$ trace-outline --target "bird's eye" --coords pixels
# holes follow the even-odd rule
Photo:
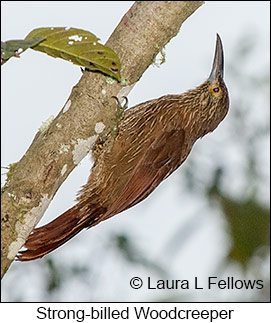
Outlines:
[[[215,84],[210,84],[208,88],[209,92],[211,95],[212,96],[216,98],[220,96],[222,91],[222,90],[219,84],[216,84],[219,82],[215,82]]]

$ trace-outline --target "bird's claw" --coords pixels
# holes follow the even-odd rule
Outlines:
[[[122,118],[123,114],[123,113],[126,109],[128,106],[128,98],[125,96],[123,96],[121,97],[125,99],[125,102],[122,106],[122,104],[117,96],[112,96],[112,98],[114,98],[117,102],[118,105],[117,108],[116,120],[118,124]]]
[[[107,152],[111,152],[114,144],[115,139],[119,132],[119,124],[122,119],[124,111],[125,111],[128,106],[128,98],[125,96],[121,97],[125,99],[125,100],[124,104],[121,103],[118,97],[114,96],[112,96],[117,102],[117,108],[115,120],[116,120],[115,125],[109,130],[102,134],[102,137],[100,138],[104,143],[108,138],[110,136],[108,145]]]
[[[111,131],[111,135],[110,142],[108,148],[108,152],[111,152],[114,144],[115,139],[119,132],[119,126],[121,119],[122,121],[123,114],[128,105],[128,98],[125,96],[121,97],[125,99],[125,103],[122,105],[118,97],[114,96],[111,97],[115,99],[116,99],[117,103],[116,122],[116,123],[114,126]]]

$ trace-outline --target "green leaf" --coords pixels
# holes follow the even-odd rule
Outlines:
[[[55,27],[47,28],[38,28],[29,33],[25,39],[27,39],[38,36],[42,36],[47,39],[33,49],[43,52],[53,57],[61,58],[69,61],[77,65],[83,66],[93,71],[98,71],[120,80],[120,62],[118,57],[114,51],[110,48],[98,43],[99,38],[98,38],[90,32],[75,28]]]
[[[11,57],[13,56],[17,56],[27,49],[35,46],[45,39],[45,37],[39,36],[35,37],[31,37],[26,40],[11,40],[4,42],[1,41],[1,58],[5,60],[7,60]]]

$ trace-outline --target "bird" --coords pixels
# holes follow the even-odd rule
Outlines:
[[[113,139],[109,136],[103,142],[98,140],[94,153],[95,161],[87,182],[79,192],[76,204],[61,215],[49,223],[33,230],[25,242],[24,249],[18,252],[17,261],[28,261],[40,258],[62,245],[85,228],[90,228],[132,207],[142,201],[154,191],[158,185],[177,169],[187,158],[195,142],[207,134],[215,130],[227,114],[229,107],[229,95],[224,80],[224,56],[222,42],[220,37],[217,33],[215,51],[210,76],[199,86],[180,94],[169,94],[139,104],[124,111],[118,125],[118,129]]]

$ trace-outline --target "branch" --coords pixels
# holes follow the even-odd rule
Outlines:
[[[99,73],[84,72],[78,84],[74,86],[68,99],[56,118],[42,125],[29,148],[21,160],[12,167],[2,194],[2,212],[1,219],[2,241],[1,260],[2,264],[1,273],[2,278],[19,250],[23,246],[26,239],[40,219],[60,186],[71,172],[92,148],[99,134],[104,130],[112,126],[116,109],[116,103],[112,96],[121,97],[128,94],[159,52],[178,32],[182,24],[203,2],[199,1],[137,1],[123,17],[105,45],[111,47],[119,56],[122,66],[121,71],[122,79],[119,83]]]

